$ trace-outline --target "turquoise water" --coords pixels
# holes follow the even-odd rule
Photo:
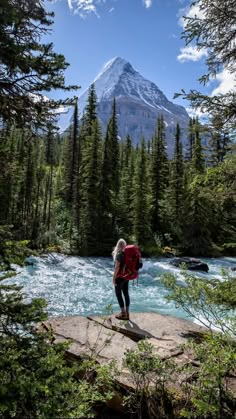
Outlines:
[[[107,305],[111,304],[114,312],[119,311],[112,283],[112,277],[113,263],[111,258],[96,258],[74,257],[54,254],[40,258],[34,257],[29,258],[33,265],[17,269],[19,273],[16,277],[3,281],[7,283],[16,283],[22,286],[27,299],[42,297],[46,299],[48,303],[47,309],[50,316],[80,315],[84,316],[105,314]],[[138,284],[130,282],[131,312],[156,312],[184,318],[188,316],[180,309],[175,307],[174,303],[167,302],[165,298],[168,292],[161,283],[160,278],[166,272],[173,272],[180,283],[184,281],[180,270],[170,265],[168,259],[143,259],[144,265],[140,273]],[[221,269],[236,266],[236,258],[222,258],[218,259],[201,259],[208,263],[209,273],[193,273],[206,278],[221,278]]]

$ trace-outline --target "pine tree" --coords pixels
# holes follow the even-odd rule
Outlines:
[[[185,251],[188,254],[195,256],[200,256],[209,255],[211,251],[212,245],[211,235],[210,228],[210,220],[212,216],[213,212],[209,201],[207,197],[202,189],[201,184],[197,179],[193,179],[193,180],[189,186],[186,196],[184,219],[183,232],[183,246]]]
[[[127,239],[131,239],[133,229],[133,225],[134,203],[134,192],[133,194],[134,186],[134,171],[135,151],[132,145],[131,139],[129,135],[128,135],[124,144],[123,147],[124,156],[122,169],[120,173],[120,185],[118,201],[118,220],[119,236],[126,237]]]
[[[64,192],[65,200],[71,208],[75,199],[76,190],[75,192],[79,167],[78,169],[79,160],[78,158],[80,154],[79,151],[79,142],[78,119],[78,106],[77,99],[74,106],[73,121],[71,127],[70,125],[70,130],[69,135],[66,139],[65,160],[65,167],[64,171],[65,181]]]
[[[11,150],[10,144],[12,143],[10,138],[12,134],[9,126],[1,130],[0,147],[0,163],[1,167],[0,176],[0,203],[1,201],[0,210],[0,219],[2,224],[7,224],[10,220],[10,216],[12,200],[13,196],[12,186],[12,176],[14,176],[15,172],[13,164],[14,159]]]
[[[94,84],[92,84],[89,89],[88,98],[83,117],[81,126],[80,133],[82,137],[90,136],[92,133],[93,127],[92,129],[93,123],[97,118],[97,98]]]
[[[23,233],[23,238],[30,237],[31,230],[33,218],[33,207],[34,193],[35,171],[34,153],[33,146],[34,138],[31,138],[28,144],[28,153],[26,163],[24,182],[24,195],[23,218],[23,224],[24,228]]]
[[[92,124],[92,133],[90,137],[87,137],[87,146],[85,155],[83,155],[83,173],[81,173],[82,179],[81,201],[80,210],[80,226],[79,230],[80,252],[81,254],[90,255],[96,255],[99,249],[100,245],[98,234],[100,230],[99,226],[100,222],[100,205],[99,207],[100,194],[101,158],[101,141],[102,143],[101,128],[97,119],[95,119]]]
[[[203,150],[201,142],[200,131],[200,125],[198,121],[199,120],[196,120],[195,127],[195,137],[193,151],[192,163],[192,167],[195,173],[201,173],[204,171],[205,165],[205,161],[203,153]]]
[[[45,226],[42,223],[42,197],[44,194],[44,190],[43,188],[44,184],[44,180],[46,172],[46,167],[44,163],[45,159],[45,154],[43,153],[44,149],[40,141],[38,141],[37,144],[36,156],[35,183],[35,204],[33,224],[32,228],[31,241],[31,246],[36,247],[41,244],[39,242],[39,237],[41,233],[45,230]],[[52,148],[51,151],[52,153]]]
[[[171,182],[173,190],[174,212],[175,221],[179,227],[182,223],[182,219],[183,211],[182,213],[183,203],[183,196],[184,174],[183,159],[182,144],[180,138],[180,128],[177,122],[176,128],[175,141],[174,158],[172,163],[173,165],[173,177]]]
[[[204,85],[212,78],[214,78],[223,70],[232,74],[235,72],[236,57],[235,52],[235,16],[236,0],[214,0],[212,3],[207,0],[195,0],[191,2],[190,11],[193,7],[191,16],[184,17],[185,23],[184,31],[182,35],[187,45],[192,45],[200,51],[207,51],[206,66],[206,73],[198,80]],[[235,99],[236,95],[232,85],[230,90],[225,93],[208,96],[196,90],[192,89],[187,93],[183,92],[182,96],[191,102],[192,106],[204,112],[215,114],[217,113],[228,127],[233,132],[235,128],[236,100]],[[195,13],[198,9],[201,13]]]
[[[154,234],[159,234],[162,230],[161,200],[162,200],[165,189],[167,182],[167,159],[165,139],[165,127],[164,123],[163,116],[160,116],[157,121],[157,125],[152,143],[150,173],[151,174],[150,179],[150,207],[151,228]]]
[[[46,308],[46,301],[40,298],[27,301],[21,291],[20,287],[14,284],[10,285],[0,282],[0,331],[1,335],[0,356],[1,373],[0,378],[1,397],[0,414],[1,418],[49,418],[90,417],[94,416],[94,408],[97,404],[98,400],[103,403],[109,398],[103,397],[104,389],[111,395],[111,385],[105,386],[108,381],[108,374],[104,374],[104,368],[96,367],[93,362],[89,363],[88,360],[82,361],[78,368],[65,360],[65,352],[68,348],[68,344],[52,342],[52,333],[44,330],[38,326],[47,319]],[[90,374],[92,370],[99,378],[95,382],[87,381],[85,377]],[[0,251],[4,249],[3,236],[3,229],[1,229]],[[78,378],[82,367],[85,373],[82,379]],[[6,239],[9,236],[5,234]]]
[[[142,137],[140,150],[138,150],[138,154],[135,169],[134,197],[134,221],[133,230],[136,241],[141,247],[144,246],[149,236],[148,214],[147,195],[147,188],[146,155],[145,141]]]
[[[116,201],[119,188],[119,153],[118,132],[117,120],[116,109],[116,104],[115,97],[113,101],[112,112],[109,122],[108,121],[107,134],[108,134],[111,147],[111,155],[112,185],[114,193],[114,201],[115,199]]]
[[[53,189],[53,172],[56,161],[56,141],[55,134],[53,131],[53,127],[49,126],[47,138],[47,147],[46,162],[49,166],[48,181],[49,185],[48,196],[48,204],[47,225],[47,230],[50,231],[51,227],[52,207]]]
[[[52,43],[46,44],[42,43],[42,37],[48,32],[52,22],[53,13],[46,12],[42,2],[27,0],[2,0],[1,5],[0,38],[1,59],[0,68],[1,79],[0,90],[1,101],[0,104],[0,116],[5,121],[14,121],[20,126],[24,126],[28,125],[31,129],[40,123],[44,124],[46,120],[51,120],[54,114],[49,110],[58,108],[62,101],[51,100],[45,100],[44,96],[45,92],[54,89],[68,90],[77,89],[77,86],[65,86],[64,71],[68,66],[63,55],[54,52]]]
[[[186,159],[191,161],[193,156],[193,150],[195,138],[194,129],[195,124],[195,120],[194,118],[190,118],[189,122],[188,133],[188,139],[187,148]]]
[[[116,112],[116,103],[114,98],[111,116],[108,123],[107,128],[104,145],[103,154],[101,174],[101,183],[100,187],[101,199],[100,197],[101,211],[100,234],[102,246],[106,252],[109,252],[117,238],[118,231],[117,230],[118,204],[119,176],[119,154],[118,132]]]
[[[211,138],[210,137],[211,157],[211,162],[213,166],[217,165],[223,161],[226,155],[230,148],[230,140],[227,128],[225,128],[221,118],[219,115],[213,115],[209,129]]]

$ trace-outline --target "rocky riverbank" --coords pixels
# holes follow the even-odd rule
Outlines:
[[[172,360],[174,365],[173,372],[167,380],[167,384],[177,396],[178,401],[186,399],[181,390],[181,383],[191,380],[198,372],[200,364],[190,349],[184,346],[191,338],[196,342],[201,342],[207,332],[206,328],[195,324],[190,321],[166,315],[144,312],[146,313],[132,313],[129,321],[121,321],[116,319],[114,315],[104,316],[91,316],[85,317],[77,316],[50,318],[42,324],[45,329],[51,331],[55,343],[70,341],[69,347],[66,352],[66,358],[77,362],[88,358],[96,360],[100,365],[106,365],[115,359],[119,372],[114,383],[115,389],[114,397],[108,404],[109,415],[103,417],[116,418],[125,417],[122,402],[123,396],[136,390],[134,379],[130,371],[123,362],[127,351],[136,351],[140,340],[146,339],[153,346],[153,354],[158,356],[161,361]],[[236,395],[236,376],[231,374],[227,379],[227,384],[233,394]],[[183,367],[190,365],[195,369],[190,373]],[[158,404],[154,399],[153,408],[158,410]],[[144,353],[141,358],[146,358]],[[114,417],[112,413],[117,412]]]
[[[122,361],[127,350],[136,350],[138,341],[145,338],[153,345],[154,353],[164,360],[171,358],[176,361],[177,365],[191,362],[190,355],[183,350],[183,345],[191,338],[201,340],[206,330],[205,328],[197,325],[190,321],[165,315],[154,313],[132,313],[130,321],[120,321],[116,319],[114,315],[108,316],[89,316],[87,317],[77,316],[50,318],[42,324],[44,327],[51,330],[54,336],[55,342],[59,342],[71,340],[70,346],[67,352],[67,357],[73,359],[80,359],[85,356],[90,357],[95,356],[97,361],[102,364],[106,364],[112,360],[116,360],[120,373],[118,380],[121,385],[127,387],[132,387],[133,383],[128,371],[123,366]]]

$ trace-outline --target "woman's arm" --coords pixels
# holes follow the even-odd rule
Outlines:
[[[120,262],[117,260],[116,260],[114,272],[113,277],[113,283],[115,287],[116,285],[116,279],[120,269]]]

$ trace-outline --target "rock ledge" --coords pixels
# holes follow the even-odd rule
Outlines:
[[[147,338],[152,345],[156,354],[163,360],[170,358],[174,359],[178,365],[190,362],[189,358],[189,354],[185,354],[181,346],[191,338],[200,340],[207,329],[197,325],[190,321],[156,313],[131,313],[131,319],[128,321],[121,321],[116,319],[114,315],[108,316],[91,316],[87,317],[77,316],[50,318],[42,324],[44,328],[52,331],[56,342],[60,342],[70,340],[71,342],[66,354],[68,358],[79,360],[84,357],[95,357],[100,364],[105,364],[115,359],[121,373],[118,379],[119,384],[126,387],[132,387],[133,385],[128,372],[122,365],[122,361],[127,350],[135,350],[137,347],[137,342],[142,339]]]

